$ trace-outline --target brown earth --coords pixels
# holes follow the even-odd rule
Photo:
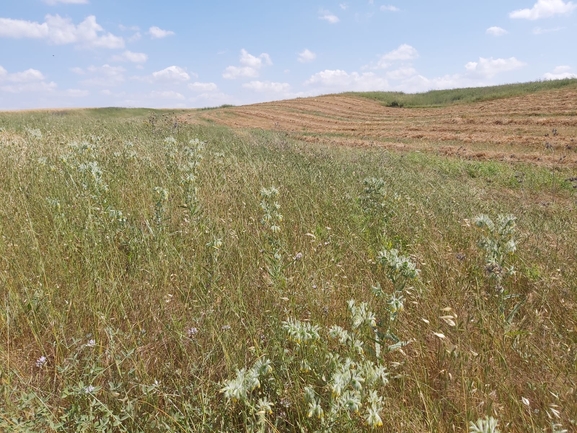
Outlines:
[[[484,160],[489,159],[525,162],[547,165],[577,166],[577,88],[537,92],[529,95],[476,103],[430,108],[396,108],[386,107],[377,102],[360,97],[339,95],[331,95],[208,110],[199,110],[182,115],[179,120],[189,123],[213,122],[239,129],[255,128],[285,132],[293,138],[308,142],[315,142],[349,146],[375,146],[404,151],[423,151],[456,156],[463,158]]]

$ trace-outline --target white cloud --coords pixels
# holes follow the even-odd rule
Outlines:
[[[265,92],[282,93],[290,91],[291,86],[287,83],[283,83],[266,81],[262,82],[263,81],[251,81],[251,82],[243,84],[242,88],[243,87],[257,92]]]
[[[486,31],[487,34],[498,37],[501,36],[502,36],[508,33],[508,31],[500,27],[494,26],[489,28]]]
[[[388,79],[395,80],[401,80],[409,78],[414,76],[417,75],[417,71],[412,67],[402,67],[395,70],[387,72],[386,76]]]
[[[43,2],[49,5],[55,5],[60,3],[65,4],[87,4],[90,2],[87,0],[43,0]]]
[[[332,24],[337,24],[340,20],[338,17],[327,10],[321,9],[319,12],[319,19],[324,20]]]
[[[538,0],[531,9],[521,9],[513,11],[509,14],[510,18],[517,19],[522,19],[535,20],[550,17],[556,15],[563,15],[568,14],[577,8],[577,5],[572,2],[573,1],[566,2],[562,0]]]
[[[82,68],[78,67],[74,67],[70,69],[70,71],[76,74],[80,75],[84,75],[85,73],[85,72]]]
[[[308,49],[304,49],[298,56],[298,61],[302,63],[307,63],[312,61],[316,59],[316,54]]]
[[[360,74],[356,72],[348,73],[343,70],[324,70],[313,75],[304,83],[307,85],[313,85],[328,88],[334,91],[359,91],[384,90],[388,88],[388,82],[385,78],[380,77],[373,73],[364,73]]]
[[[407,44],[402,44],[397,49],[390,52],[386,54],[382,57],[382,60],[388,61],[411,60],[415,59],[419,57],[418,52],[415,48]]]
[[[526,66],[526,64],[518,60],[514,57],[507,59],[498,58],[498,59],[480,57],[478,62],[468,62],[465,66],[466,70],[471,74],[481,76],[487,78],[491,78],[499,73],[512,71],[520,68]]]
[[[380,8],[381,11],[390,12],[398,12],[401,10],[397,7],[392,5],[382,5]]]
[[[158,81],[184,82],[189,80],[190,76],[183,68],[176,66],[171,66],[159,71],[157,71],[152,73],[153,80]]]
[[[175,91],[152,91],[150,94],[151,97],[156,99],[157,98],[163,99],[180,100],[185,100],[185,97],[181,94]]]
[[[0,91],[10,93],[35,92],[50,92],[56,89],[57,85],[53,82],[46,82],[43,74],[39,71],[35,69],[29,69],[21,72],[9,73],[7,70],[0,66]]]
[[[156,26],[152,26],[151,28],[150,26],[148,33],[151,37],[153,39],[159,39],[167,37],[176,34],[172,31],[166,30],[160,29],[160,28]]]
[[[348,5],[347,3],[340,3],[339,6],[342,10],[347,10],[349,6]]]
[[[86,90],[76,89],[68,89],[65,91],[65,95],[67,96],[74,97],[84,97],[89,95],[91,93],[90,92]]]
[[[555,32],[559,31],[564,29],[564,27],[559,27],[547,29],[543,29],[539,27],[535,27],[533,30],[533,34],[538,35]]]
[[[75,44],[80,47],[89,48],[103,48],[116,49],[124,47],[124,39],[109,33],[102,34],[104,30],[96,21],[95,15],[88,16],[84,21],[76,25],[72,22],[70,18],[63,18],[58,15],[46,15],[44,23],[5,18],[0,18],[0,37],[5,37],[18,39],[21,38],[44,39],[51,43],[58,45],[71,44]]]
[[[258,77],[260,68],[266,65],[273,65],[270,56],[266,53],[262,53],[257,57],[250,54],[245,49],[241,49],[240,62],[242,66],[230,66],[226,68],[222,75],[226,79],[233,79],[245,77],[251,78]]]
[[[148,55],[144,53],[137,53],[126,50],[122,54],[113,56],[110,61],[127,62],[140,63],[144,63],[148,60]]]
[[[92,77],[82,81],[82,84],[90,86],[94,86],[111,87],[119,84],[125,81],[124,73],[125,69],[122,67],[116,67],[106,64],[100,67],[91,66],[86,69],[86,73],[90,74]]]
[[[569,79],[572,78],[577,78],[577,74],[570,72],[572,68],[569,66],[558,66],[551,72],[545,73],[543,77],[546,80]]]
[[[216,91],[218,88],[216,84],[212,82],[205,82],[207,83],[199,82],[195,82],[188,85],[188,88],[193,91],[197,92],[201,92],[203,93]]]
[[[128,38],[128,42],[134,42],[140,40],[142,36],[140,32],[137,32],[132,35],[132,36]]]

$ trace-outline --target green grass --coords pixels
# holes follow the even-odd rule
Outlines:
[[[435,90],[422,93],[409,94],[401,92],[351,92],[345,94],[363,97],[377,101],[388,107],[405,107],[409,108],[424,107],[439,107],[457,104],[464,104],[525,95],[541,91],[565,88],[577,88],[577,79],[565,79],[561,80],[539,81],[534,82],[472,88],[464,88],[444,90]]]
[[[384,399],[381,415],[384,431],[465,431],[470,422],[493,415],[503,432],[550,432],[552,421],[569,430],[577,427],[577,407],[573,404],[576,378],[577,237],[576,194],[568,180],[572,171],[496,162],[471,162],[416,153],[399,154],[382,150],[319,146],[289,140],[284,134],[261,131],[240,134],[215,126],[174,126],[171,115],[151,125],[149,111],[106,111],[58,116],[48,113],[0,113],[0,364],[0,430],[14,432],[67,431],[240,431],[260,427],[252,406],[262,397],[274,404],[264,423],[264,431],[314,431],[322,426],[317,416],[310,417],[304,386],[313,383],[326,412],[332,403],[329,381],[335,367],[323,355],[354,356],[323,333],[334,323],[350,330],[347,300],[365,301],[380,323],[388,317],[390,305],[373,294],[372,286],[380,285],[386,297],[398,288],[379,261],[379,251],[394,247],[416,264],[421,276],[403,289],[404,307],[394,324],[394,334],[409,345],[375,358],[367,339],[364,355],[389,369],[389,384],[375,388]],[[484,252],[476,245],[481,236],[472,219],[482,213],[516,215],[518,252],[507,260],[518,272],[503,281],[510,299],[499,296],[485,270]],[[245,400],[232,401],[221,392],[227,381],[264,358],[271,360],[271,371]],[[322,337],[313,350],[290,341],[282,321],[289,319],[319,325]],[[377,211],[368,214],[361,201],[364,178],[384,179],[386,224]],[[279,189],[280,233],[262,222],[261,189],[275,186]],[[364,408],[358,413],[345,413],[331,431],[366,431]],[[199,160],[189,141],[195,137],[207,143]],[[517,313],[507,322],[500,312],[503,302],[509,312],[519,303]],[[183,206],[188,202],[201,206],[193,213]],[[301,357],[308,359],[312,369],[302,368]]]

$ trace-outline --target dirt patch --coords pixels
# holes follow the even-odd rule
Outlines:
[[[358,97],[333,95],[298,99],[203,111],[193,111],[180,116],[180,121],[191,123],[213,122],[234,128],[256,128],[285,132],[298,139],[309,142],[319,142],[350,146],[378,146],[397,150],[422,151],[438,153],[472,159],[492,159],[510,161],[519,161],[551,165],[577,166],[577,90],[562,89],[537,93],[530,95],[477,103],[439,108],[396,108],[386,107],[374,101]]]

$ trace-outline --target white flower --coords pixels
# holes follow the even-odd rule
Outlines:
[[[46,356],[42,356],[36,360],[36,366],[37,368],[41,368],[47,363],[47,359]]]

